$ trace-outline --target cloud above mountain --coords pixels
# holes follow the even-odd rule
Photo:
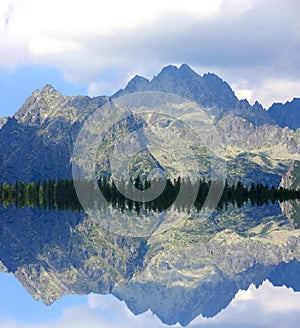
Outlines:
[[[132,75],[139,74],[150,78],[166,64],[177,64],[185,62],[201,73],[213,71],[232,84],[238,96],[262,101],[265,106],[269,106],[271,102],[287,99],[300,95],[295,93],[300,87],[300,79],[297,73],[300,65],[300,25],[298,17],[300,6],[298,0],[290,0],[279,2],[268,0],[213,0],[209,1],[193,0],[138,1],[134,0],[109,2],[92,0],[81,1],[57,0],[48,1],[28,0],[3,0],[0,6],[0,67],[16,71],[19,67],[30,65],[58,69],[68,82],[85,84],[91,95],[107,93],[111,93],[125,84]]]

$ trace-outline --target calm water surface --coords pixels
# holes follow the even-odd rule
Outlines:
[[[241,209],[234,208],[202,216],[192,211],[188,213],[172,211],[137,216],[113,210],[107,214],[93,212],[51,211],[27,207],[23,209],[9,207],[0,209],[0,284],[1,288],[0,305],[0,327],[114,327],[165,327],[170,326],[211,327],[297,327],[300,316],[300,232],[297,228],[298,216],[298,203],[294,201],[281,207],[277,204],[254,208],[247,206]]]

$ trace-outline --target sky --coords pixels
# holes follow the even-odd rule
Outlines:
[[[177,65],[186,63],[200,74],[214,72],[229,83],[239,98],[247,98],[251,104],[257,99],[266,109],[274,102],[285,102],[300,96],[300,22],[299,18],[300,4],[299,0],[159,0],[145,1],[141,0],[113,1],[85,0],[0,0],[0,116],[11,115],[20,107],[33,90],[42,88],[48,82],[65,95],[110,95],[126,85],[130,78],[138,74],[150,79],[157,75],[163,67],[170,64]]]

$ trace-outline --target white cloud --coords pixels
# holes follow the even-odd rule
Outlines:
[[[222,9],[225,13],[227,16],[231,16],[231,17],[244,15],[248,11],[254,7],[255,3],[255,1],[251,0],[242,0],[238,1],[234,0],[227,0],[222,2]]]
[[[92,37],[98,40],[102,37],[115,37],[119,32],[142,28],[149,27],[161,17],[172,14],[188,15],[192,15],[198,18],[209,17],[217,14],[222,0],[213,0],[209,2],[201,0],[188,0],[184,1],[178,0],[172,0],[159,1],[161,0],[147,1],[132,0],[124,1],[109,1],[87,0],[83,1],[61,0],[44,1],[34,0],[10,0],[11,9],[9,24],[6,32],[9,37],[30,42],[37,42],[34,39],[43,37],[63,40],[74,39],[80,39],[86,37]],[[2,11],[7,12],[7,3]]]
[[[285,103],[287,100],[291,100],[295,97],[300,97],[300,80],[276,79],[271,80],[267,79],[260,88],[254,91],[255,96],[263,102],[267,108],[270,107],[273,102],[281,102]]]
[[[117,86],[112,85],[108,83],[102,82],[91,82],[88,87],[88,95],[91,97],[98,96],[96,95],[110,94],[111,92]]]
[[[242,99],[246,98],[249,102],[253,104],[257,99],[267,109],[275,102],[280,102],[284,103],[291,100],[295,97],[300,97],[300,80],[293,80],[273,78],[274,79],[268,77],[262,81],[260,81],[258,85],[253,84],[253,82],[247,81],[242,81],[233,84],[233,88],[238,98]]]
[[[9,11],[10,5],[10,1],[8,0],[4,0],[0,2],[0,25],[1,29],[5,29],[5,27],[7,23],[7,18]]]
[[[212,66],[216,72],[228,71],[223,78],[229,77],[230,82],[234,82],[238,96],[260,100],[266,107],[279,94],[283,101],[294,91],[297,97],[297,74],[300,64],[300,39],[298,17],[299,2],[291,0],[274,4],[272,0],[210,0],[155,0],[151,1],[131,0],[125,1],[73,0],[2,0],[0,7],[0,68],[17,68],[23,65],[39,65],[60,70],[67,81],[86,85],[90,95],[115,92],[130,75],[139,74],[150,78],[160,70],[163,65],[185,62],[195,67],[200,66],[207,70]],[[245,88],[239,86],[239,79],[250,81]],[[107,70],[115,70],[118,74],[106,74]],[[279,85],[279,79],[288,83]]]
[[[120,75],[125,73],[126,68],[130,70],[134,65],[138,65],[135,54],[139,43],[147,43],[152,30],[159,28],[164,23],[170,26],[169,33],[176,30],[176,18],[180,18],[186,21],[190,17],[194,20],[214,17],[218,14],[222,0],[205,1],[201,0],[167,0],[141,1],[137,0],[119,1],[106,1],[90,0],[82,1],[60,0],[45,1],[33,0],[11,0],[2,5],[0,14],[2,21],[9,19],[7,26],[1,23],[0,32],[0,41],[4,49],[0,56],[0,66],[5,68],[9,65],[15,67],[26,64],[54,67],[60,69],[69,80],[73,82],[84,81],[90,83],[92,78],[96,77],[109,67],[120,67]],[[150,59],[146,57],[144,63]]]
[[[35,56],[46,56],[56,55],[62,53],[66,54],[67,53],[72,53],[72,52],[80,50],[80,45],[77,43],[72,41],[55,39],[43,36],[39,37],[37,37],[31,41],[29,43],[28,48],[31,54]]]

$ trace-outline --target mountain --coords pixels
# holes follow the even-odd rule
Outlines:
[[[163,68],[161,72],[150,81],[139,76],[135,76],[127,85],[124,90],[120,90],[112,97],[118,97],[129,93],[143,91],[157,91],[174,93],[185,98],[196,101],[199,104],[206,107],[221,108],[226,110],[237,107],[238,100],[229,86],[229,85],[214,74],[208,73],[202,77],[195,72],[187,65],[183,64],[179,68],[171,65]]]
[[[286,102],[285,104],[279,103],[275,103],[269,108],[268,112],[269,114],[273,119],[276,124],[283,128],[288,127],[294,130],[295,130],[300,127],[300,98],[295,98],[290,102]]]
[[[210,73],[200,76],[184,63],[178,68],[174,66],[167,66],[156,76],[151,81],[139,76],[134,77],[123,90],[119,90],[112,98],[104,96],[92,98],[84,96],[66,97],[47,84],[42,90],[35,90],[13,117],[1,119],[0,138],[0,181],[33,180],[48,178],[64,178],[72,176],[72,159],[74,146],[79,132],[87,120],[100,108],[103,123],[118,117],[114,104],[129,101],[131,95],[135,102],[136,109],[130,109],[131,104],[123,103],[134,121],[138,120],[139,110],[143,104],[138,105],[143,91],[155,98],[151,100],[148,94],[147,105],[150,111],[155,110],[156,102],[165,102],[165,113],[174,117],[185,115],[185,119],[205,142],[209,142],[210,134],[203,133],[203,123],[208,119],[215,126],[219,140],[215,140],[226,150],[221,154],[207,153],[216,162],[220,160],[226,162],[228,177],[230,181],[242,180],[247,184],[254,182],[268,183],[278,186],[282,177],[287,172],[293,160],[300,160],[299,155],[300,133],[288,128],[282,128],[274,124],[270,114],[263,107],[257,102],[252,106],[245,100],[238,100],[230,86],[215,74]],[[149,169],[156,167],[176,175],[180,167],[174,169],[179,155],[182,161],[182,167],[191,168],[195,157],[202,158],[198,165],[207,161],[203,156],[203,144],[196,152],[191,135],[189,149],[184,146],[181,135],[170,134],[171,128],[177,130],[178,122],[160,117],[155,118],[157,128],[152,129],[152,134],[146,136],[144,130],[139,128],[139,124],[135,125],[139,132],[131,147],[141,149],[143,144],[145,149],[135,158],[138,165],[129,164],[133,171],[140,171],[139,167],[147,162]],[[98,150],[97,155],[102,167],[109,164],[107,156],[114,153],[122,135],[129,140],[134,128],[123,130],[118,138],[111,137],[110,147],[105,147],[102,141],[103,152]],[[196,115],[188,118],[188,109],[182,98],[175,99],[176,95],[197,103]],[[165,152],[166,158],[159,148],[147,148],[147,142],[157,143],[166,150],[181,149],[174,158],[172,151]],[[209,172],[206,164],[198,171],[202,174]],[[92,127],[88,133],[97,136],[97,131]],[[150,133],[147,123],[143,128]],[[123,144],[124,153],[129,144]],[[181,103],[179,108],[174,105],[177,101]],[[104,129],[108,123],[104,123],[101,128]],[[90,155],[85,151],[86,159]],[[85,145],[89,150],[92,145]],[[105,110],[106,105],[112,108]],[[192,174],[191,170],[187,170],[188,174]],[[188,129],[186,124],[183,132]],[[169,140],[168,146],[165,140]],[[87,161],[83,158],[83,164]]]
[[[97,97],[92,99],[88,97],[79,96],[75,97],[68,97],[61,94],[48,84],[41,91],[37,90],[29,97],[21,108],[12,117],[8,118],[0,130],[0,181],[12,181],[21,180],[30,181],[47,178],[67,178],[71,177],[71,166],[70,159],[72,155],[74,142],[84,120],[107,101],[108,97]]]
[[[225,113],[231,111],[240,116],[245,118],[257,125],[273,122],[272,120],[260,104],[256,103],[253,107],[245,100],[238,100],[233,91],[228,84],[216,75],[212,73],[207,73],[202,77],[194,71],[186,64],[182,64],[179,68],[171,65],[163,68],[161,72],[150,81],[137,75],[130,81],[124,89],[121,89],[113,95],[113,99],[133,92],[152,91],[156,91],[173,93],[180,96],[195,102],[206,109],[211,114],[220,118]]]

